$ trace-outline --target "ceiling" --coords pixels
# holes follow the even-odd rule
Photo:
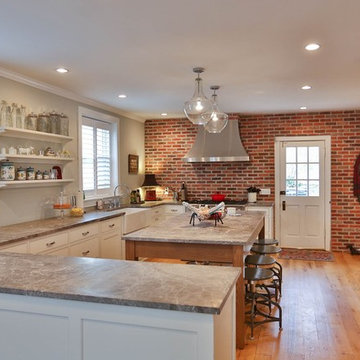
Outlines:
[[[73,92],[143,119],[160,117],[161,112],[168,112],[168,117],[182,116],[183,103],[193,95],[195,74],[191,71],[195,65],[207,68],[202,76],[206,93],[210,96],[210,85],[221,85],[218,96],[220,108],[226,112],[254,113],[300,111],[299,106],[307,106],[309,111],[360,108],[360,1],[356,0],[179,0],[121,0],[16,0],[6,1],[2,0],[0,10],[0,67]],[[310,42],[317,42],[322,45],[319,51],[307,52],[303,47]],[[54,71],[59,65],[70,69],[69,73],[61,75]],[[301,90],[304,84],[311,84],[312,90]],[[126,93],[127,99],[118,99],[117,94]]]

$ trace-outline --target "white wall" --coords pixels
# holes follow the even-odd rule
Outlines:
[[[74,141],[65,144],[64,148],[68,149],[76,160],[63,166],[64,175],[68,178],[74,178],[75,182],[65,187],[66,194],[75,194],[79,188],[78,165],[78,148],[77,144],[78,132],[78,107],[83,106],[118,117],[120,124],[120,154],[119,179],[133,189],[142,184],[144,169],[144,124],[136,121],[70,100],[5,78],[0,77],[0,100],[25,105],[27,113],[31,111],[37,113],[54,110],[65,113],[69,118],[69,128],[70,136],[74,137]],[[47,205],[61,191],[61,187],[40,188],[0,189],[0,226],[32,220],[40,219],[45,217],[52,216],[51,205]],[[139,175],[129,175],[127,168],[127,154],[134,154],[139,155],[139,166],[141,170]],[[0,137],[0,145],[12,141],[17,145],[19,141],[7,139]],[[20,141],[26,146],[32,144],[30,140]]]

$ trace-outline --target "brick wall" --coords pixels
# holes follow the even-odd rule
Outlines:
[[[147,173],[155,173],[158,181],[161,185],[179,189],[183,180],[186,182],[190,199],[195,198],[210,198],[211,194],[218,191],[225,194],[227,198],[236,199],[247,198],[246,188],[251,185],[263,188],[270,188],[272,195],[259,197],[259,199],[274,201],[274,136],[322,135],[331,135],[332,140],[331,161],[332,171],[331,199],[332,203],[332,250],[344,250],[347,242],[354,243],[360,246],[360,205],[358,201],[353,195],[353,166],[357,156],[360,152],[360,110],[352,111],[254,115],[244,115],[230,114],[231,118],[239,119],[241,137],[245,148],[250,156],[251,162],[219,163],[186,163],[181,160],[193,143],[196,133],[196,126],[191,124],[187,119],[169,119],[147,120],[145,124],[145,167]]]

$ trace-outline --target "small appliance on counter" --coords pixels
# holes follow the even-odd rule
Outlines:
[[[156,201],[157,199],[156,194],[156,190],[152,189],[149,189],[157,186],[161,186],[157,183],[155,176],[155,174],[145,174],[145,178],[143,184],[140,186],[150,188],[145,190],[145,201]]]
[[[156,201],[157,199],[156,194],[156,190],[146,190],[145,197],[145,201]]]

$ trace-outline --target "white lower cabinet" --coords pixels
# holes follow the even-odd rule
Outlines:
[[[250,205],[252,206],[246,206],[246,211],[259,211],[264,212],[265,218],[265,238],[268,239],[273,239],[274,237],[273,215],[273,207],[265,206],[254,206]]]
[[[51,250],[57,249],[61,247],[67,247],[68,245],[68,236],[67,232],[62,232],[57,234],[41,237],[37,239],[29,241],[29,253],[36,254]]]
[[[66,359],[77,360],[121,359],[128,360],[236,360],[235,337],[235,294],[233,290],[224,304],[220,314],[216,315],[204,313],[186,312],[127,306],[18,295],[0,293],[0,310],[1,314],[0,329],[0,339],[1,359],[62,360]]]
[[[28,253],[28,242],[23,243],[10,246],[4,246],[0,248],[0,252],[7,252],[24,253]]]
[[[99,239],[98,237],[94,237],[89,239],[88,239],[79,243],[73,244],[70,246],[69,250],[69,254],[70,256],[81,257],[93,257],[95,258],[100,257],[99,243]]]

